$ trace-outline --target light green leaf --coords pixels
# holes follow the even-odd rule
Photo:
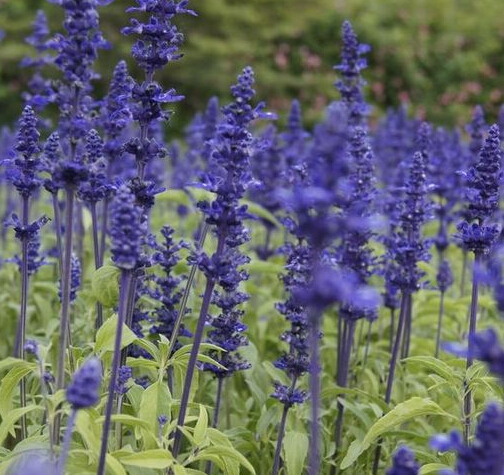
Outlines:
[[[255,471],[253,467],[247,459],[240,453],[233,448],[228,446],[211,446],[200,451],[194,460],[213,460],[213,457],[228,458],[235,460],[246,469],[251,473],[255,475]]]
[[[9,433],[14,427],[15,423],[24,415],[32,411],[39,410],[43,410],[43,407],[34,405],[30,405],[23,408],[17,408],[10,411],[4,416],[0,425],[0,446],[4,442]]]
[[[14,395],[21,380],[32,372],[36,370],[36,364],[23,361],[19,361],[11,369],[2,379],[0,387],[0,414],[4,419],[12,408]]]
[[[114,307],[117,304],[119,296],[119,277],[121,270],[114,266],[106,265],[94,271],[91,278],[92,293],[95,299],[105,307],[110,308]]]
[[[381,418],[367,431],[366,435],[362,441],[356,440],[351,444],[344,459],[341,463],[341,469],[343,470],[353,464],[362,453],[369,448],[374,441],[387,432],[392,430],[407,421],[423,415],[440,415],[452,418],[452,416],[446,412],[432,400],[414,397],[404,402],[399,404],[393,409]]]
[[[127,475],[127,473],[122,466],[118,461],[116,458],[109,454],[106,455],[106,460],[107,472],[111,472],[115,475]]]
[[[437,463],[431,463],[425,465],[421,467],[419,474],[421,475],[438,474],[441,470],[445,470],[450,469],[452,468],[448,466],[443,464]]]
[[[201,445],[205,438],[206,432],[208,425],[208,414],[204,406],[200,404],[199,407],[200,411],[199,416],[194,429],[194,440],[197,446]]]
[[[288,431],[285,435],[283,443],[283,448],[285,456],[285,463],[287,471],[287,475],[300,475],[302,474],[305,461],[308,451],[308,437],[303,433],[292,431]]]
[[[131,465],[145,468],[160,469],[164,469],[169,467],[173,464],[174,458],[168,450],[160,449],[153,449],[125,456],[120,458],[121,463],[125,465]]]
[[[429,372],[437,374],[446,380],[454,383],[458,382],[459,384],[462,380],[462,377],[457,375],[457,373],[448,365],[444,362],[434,357],[430,356],[414,356],[402,360],[408,363],[418,364],[426,368]]]
[[[96,336],[95,351],[97,353],[102,353],[114,350],[115,340],[117,330],[118,316],[115,314],[107,320],[103,324],[98,331]],[[122,336],[121,349],[129,345],[137,340],[137,336],[123,323]]]
[[[147,422],[139,418],[126,414],[115,414],[111,416],[112,422],[116,422],[134,427],[140,427],[149,430],[151,425]],[[103,424],[105,418],[102,416],[95,421],[99,424]]]

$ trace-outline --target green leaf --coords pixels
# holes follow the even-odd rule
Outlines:
[[[220,446],[212,446],[204,449],[200,451],[194,460],[214,460],[214,457],[225,458],[229,458],[235,460],[246,469],[251,473],[255,475],[255,471],[253,467],[247,459],[240,453],[233,448],[232,447],[219,445]]]
[[[76,424],[76,430],[82,438],[86,446],[90,449],[92,454],[98,454],[100,449],[101,441],[101,429],[97,422],[98,419],[96,410],[92,409],[86,410],[79,410],[77,415]]]
[[[23,361],[19,361],[2,379],[0,387],[0,414],[4,419],[12,408],[14,394],[21,380],[32,372],[36,370],[36,364]]]
[[[110,308],[114,307],[117,304],[119,296],[119,277],[121,270],[114,266],[106,265],[94,271],[91,278],[91,283],[92,293],[95,299],[105,307]]]
[[[407,421],[423,415],[440,415],[452,418],[454,417],[445,411],[432,400],[414,397],[404,402],[399,404],[393,409],[377,421],[367,432],[362,441],[357,440],[353,441],[349,448],[345,457],[342,461],[340,467],[343,470],[352,465],[363,452],[368,449],[374,441],[387,432],[392,430]]]
[[[430,356],[414,356],[402,360],[408,363],[418,364],[426,368],[429,372],[437,374],[446,380],[455,383],[459,383],[462,381],[462,377],[457,374],[454,369],[442,361],[434,357]]]
[[[149,423],[139,418],[126,414],[115,414],[111,416],[112,422],[117,422],[122,424],[134,427],[140,427],[148,430],[151,428]],[[99,424],[103,424],[105,418],[102,416],[95,421]]]
[[[97,353],[102,353],[114,350],[115,340],[117,330],[118,318],[117,313],[108,318],[99,329],[96,336],[95,351]],[[124,348],[137,340],[137,336],[123,323],[122,336],[121,349]]]
[[[145,468],[162,469],[168,468],[172,465],[174,460],[172,455],[168,450],[160,449],[152,449],[136,453],[126,456],[120,458],[121,463],[125,465],[131,465]]]
[[[419,474],[422,475],[434,474],[438,474],[441,470],[444,470],[451,469],[451,467],[443,464],[437,463],[430,463],[421,467]]]
[[[288,431],[285,435],[283,443],[283,448],[285,456],[285,463],[287,471],[287,475],[300,475],[302,474],[305,461],[308,451],[308,437],[303,433],[292,431]]]
[[[4,416],[0,425],[0,445],[3,444],[9,433],[14,427],[15,423],[24,415],[32,411],[39,410],[43,410],[43,407],[34,405],[30,405],[23,408],[17,408],[10,411]]]
[[[107,473],[111,472],[115,475],[127,475],[126,471],[124,469],[121,464],[120,464],[116,458],[109,454],[107,454],[106,457],[106,462],[107,470],[108,468]]]
[[[171,414],[171,399],[167,385],[156,381],[143,392],[138,417],[147,423],[150,429],[140,429],[145,448],[153,448],[157,446],[158,416]]]
[[[200,413],[194,429],[194,440],[197,446],[201,445],[205,438],[206,432],[208,425],[208,414],[204,406],[200,404],[199,407]]]
[[[0,363],[0,372],[10,369],[16,366],[26,366],[27,362],[21,359],[16,358],[12,357],[8,357],[6,358],[1,360]]]

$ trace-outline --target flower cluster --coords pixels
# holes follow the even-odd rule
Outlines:
[[[338,261],[340,265],[354,272],[360,284],[365,285],[373,270],[375,259],[369,246],[369,242],[373,234],[370,228],[369,220],[372,214],[371,204],[376,195],[374,172],[374,157],[367,140],[366,132],[361,128],[356,128],[349,145],[349,152],[352,169],[349,179],[349,198],[342,211],[343,219],[348,223],[348,230],[344,233],[338,252]],[[355,320],[365,317],[371,321],[377,318],[377,308],[357,309],[350,301],[342,305],[340,309],[340,318]]]
[[[183,279],[174,275],[174,268],[180,261],[179,250],[189,247],[182,241],[176,243],[173,237],[174,229],[168,226],[162,226],[161,233],[163,240],[161,243],[151,243],[154,250],[152,258],[153,264],[157,264],[161,269],[163,275],[154,277],[156,288],[151,291],[151,296],[161,304],[154,313],[155,322],[150,331],[151,334],[160,334],[165,336],[171,341],[174,325],[178,315],[178,308],[182,295],[179,286]],[[184,337],[191,337],[192,335],[182,324],[178,335]],[[178,349],[181,345],[177,342],[173,348]]]
[[[67,388],[66,393],[66,399],[74,409],[82,409],[92,407],[98,403],[100,396],[99,392],[102,380],[102,366],[98,359],[93,357],[87,360],[83,364],[74,375],[71,382]]]
[[[430,216],[430,202],[428,198],[429,187],[427,183],[427,153],[423,144],[423,149],[414,153],[409,169],[409,176],[405,186],[404,195],[399,206],[399,211],[396,225],[397,229],[386,238],[388,266],[386,270],[387,278],[394,287],[412,292],[420,288],[420,280],[425,273],[416,267],[419,261],[428,261],[430,257],[429,244],[422,236],[422,226]],[[424,137],[421,141],[425,142],[429,132],[428,127],[424,124],[419,133]]]
[[[70,138],[70,143],[84,137],[90,127],[92,113],[95,105],[89,96],[92,88],[91,82],[99,77],[93,70],[93,64],[97,58],[99,49],[110,48],[109,44],[103,37],[99,29],[99,19],[97,7],[111,2],[113,0],[50,0],[61,6],[65,13],[65,19],[63,24],[66,34],[57,34],[47,42],[47,47],[55,52],[54,64],[60,69],[66,81],[60,84],[56,92],[56,101],[60,110],[60,116],[59,131],[62,138]]]
[[[250,162],[250,146],[253,139],[249,129],[251,122],[260,117],[264,117],[262,103],[254,108],[250,103],[256,93],[253,88],[254,76],[251,67],[246,67],[238,77],[238,83],[230,87],[234,101],[223,108],[223,121],[218,125],[216,137],[212,143],[211,167],[206,178],[206,186],[217,194],[217,198],[212,202],[202,201],[197,205],[204,214],[207,224],[215,226],[218,239],[218,248],[211,258],[205,255],[193,255],[192,259],[202,268],[208,279],[219,284],[223,291],[213,295],[213,303],[222,310],[219,316],[211,318],[210,323],[213,328],[208,335],[209,342],[225,348],[227,352],[221,355],[216,352],[211,353],[212,357],[224,366],[226,370],[219,369],[213,365],[205,365],[204,369],[212,371],[220,377],[229,375],[237,370],[246,369],[248,366],[235,351],[248,342],[242,334],[246,327],[240,320],[244,311],[235,308],[249,298],[246,294],[238,291],[239,283],[248,278],[248,274],[239,268],[250,260],[237,249],[250,238],[243,223],[244,219],[249,217],[246,206],[240,205],[238,200],[243,197],[251,181]]]
[[[496,224],[490,224],[489,220],[494,216],[499,204],[499,188],[502,177],[501,164],[500,132],[498,125],[494,124],[490,128],[487,136],[479,154],[478,162],[466,172],[466,182],[467,220],[462,222],[458,226],[458,238],[466,249],[479,254],[484,254],[488,253],[500,232],[500,226]]]
[[[453,450],[457,453],[457,463],[454,471],[446,470],[439,473],[442,475],[501,475],[504,468],[504,411],[502,407],[494,402],[488,405],[483,413],[476,429],[474,442],[469,446],[464,444],[458,432],[453,432],[448,435],[438,435],[431,439],[431,446],[439,451],[443,452]]]
[[[448,260],[443,260],[440,265],[437,274],[437,281],[438,287],[441,292],[446,292],[447,289],[453,284],[454,280],[450,264]]]
[[[342,78],[335,83],[338,90],[339,90],[343,101],[349,109],[349,123],[352,125],[364,125],[365,118],[368,113],[368,106],[365,101],[363,96],[362,89],[366,82],[361,78],[361,73],[367,66],[367,60],[362,56],[370,51],[370,45],[359,43],[356,35],[350,22],[345,20],[342,27],[342,40],[343,44],[341,56],[341,63],[334,68],[340,72]]]
[[[287,243],[282,250],[286,257],[286,263],[285,268],[287,272],[281,277],[288,297],[284,302],[276,304],[276,308],[290,324],[290,328],[282,334],[281,340],[288,344],[288,348],[274,364],[278,368],[284,371],[292,382],[290,386],[283,385],[279,382],[275,383],[275,391],[272,396],[287,405],[304,402],[306,396],[305,392],[296,388],[296,381],[308,371],[309,365],[309,346],[307,340],[309,330],[308,325],[307,310],[294,298],[293,291],[300,286],[307,285],[310,280],[311,272],[311,253],[309,247],[300,241],[296,244]]]
[[[88,178],[80,184],[78,191],[78,197],[88,204],[92,204],[105,199],[109,197],[114,189],[113,185],[109,181],[107,177],[103,142],[97,131],[93,129],[88,132],[86,137],[85,152],[85,164],[88,170]]]
[[[110,234],[112,242],[111,252],[112,254],[112,259],[116,266],[124,270],[133,270],[140,261],[143,241],[145,234],[142,219],[142,210],[135,202],[135,197],[130,190],[127,185],[122,185],[118,190],[112,203],[111,210],[111,215]]]
[[[393,465],[390,469],[386,471],[386,475],[418,475],[420,470],[420,465],[416,462],[414,453],[407,447],[401,446],[395,453],[393,457]]]
[[[31,106],[25,106],[20,119],[18,131],[16,137],[16,146],[17,156],[10,160],[3,162],[7,167],[6,176],[12,183],[21,196],[26,197],[32,196],[40,187],[42,183],[40,176],[42,165],[39,155],[41,151],[39,140],[40,135],[37,129],[38,120]]]

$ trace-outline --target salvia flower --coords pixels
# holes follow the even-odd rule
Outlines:
[[[466,214],[467,220],[462,222],[458,225],[458,232],[456,236],[461,242],[465,249],[472,251],[478,254],[487,254],[500,233],[500,225],[489,223],[499,206],[499,188],[502,177],[501,166],[500,131],[495,123],[489,128],[488,135],[480,152],[478,162],[466,172],[466,201],[467,205]]]
[[[147,74],[151,74],[173,61],[180,59],[179,49],[184,37],[170,21],[178,14],[185,14],[196,15],[194,11],[187,8],[188,0],[176,2],[172,0],[137,0],[138,7],[131,7],[127,9],[127,13],[145,12],[150,15],[149,23],[143,23],[135,18],[131,19],[131,25],[122,29],[124,35],[136,35],[140,37],[133,46],[132,51],[133,56],[141,68],[145,70]]]
[[[500,132],[498,125],[494,124],[490,128],[486,139],[480,151],[478,161],[467,173],[467,181],[466,185],[468,188],[466,197],[468,206],[468,210],[472,219],[481,221],[492,216],[498,207],[499,193],[499,185],[502,177],[501,166]]]
[[[40,357],[38,342],[35,340],[30,339],[25,341],[24,348],[25,353],[34,355],[38,360]]]
[[[174,229],[168,226],[163,226],[161,230],[163,241],[159,243],[153,242],[152,245],[154,252],[152,258],[153,264],[159,265],[164,275],[154,277],[156,288],[151,292],[151,296],[161,303],[160,307],[155,310],[155,321],[153,326],[150,331],[151,334],[161,334],[171,339],[174,326],[178,313],[178,308],[182,295],[179,285],[183,279],[174,275],[174,268],[180,261],[179,251],[184,248],[188,247],[184,241],[176,242],[173,237]],[[179,336],[188,337],[193,336],[182,323],[179,332]],[[173,349],[178,349],[181,345],[176,343]]]
[[[368,108],[363,96],[362,88],[366,84],[360,73],[367,67],[367,61],[364,55],[370,51],[370,45],[359,43],[356,35],[350,22],[345,20],[342,27],[342,39],[343,45],[341,55],[341,63],[333,68],[340,72],[342,78],[334,84],[340,92],[343,101],[347,106],[349,110],[349,123],[352,125],[362,125],[368,112]]]
[[[97,131],[93,129],[88,132],[86,137],[85,152],[85,163],[88,169],[88,176],[87,180],[81,182],[78,192],[78,197],[88,204],[99,202],[109,197],[114,188],[107,178],[106,162],[104,156],[104,147],[103,142]]]
[[[124,395],[130,388],[125,384],[131,379],[133,375],[132,368],[128,366],[121,366],[118,371],[118,374],[115,388],[115,392],[120,395]]]
[[[455,451],[457,455],[457,463],[454,471],[448,470],[439,473],[443,475],[502,475],[504,468],[504,410],[499,404],[491,403],[485,409],[477,426],[474,440],[470,446],[464,444],[461,437],[458,432],[453,432],[448,435],[440,435],[436,436],[431,439],[431,447],[439,451],[443,452],[451,450]]]
[[[112,242],[111,247],[112,259],[115,265],[124,270],[131,270],[135,268],[140,259],[144,233],[142,222],[142,209],[135,202],[135,197],[130,190],[127,185],[122,185],[118,190],[112,202],[111,209],[111,213],[110,234]]]
[[[82,409],[91,407],[97,404],[100,398],[100,388],[102,380],[102,367],[100,362],[97,358],[93,357],[85,361],[81,367],[75,373],[66,391],[66,399],[71,405],[73,409]]]
[[[30,67],[35,68],[35,72],[28,84],[29,92],[23,93],[23,98],[27,104],[39,111],[43,110],[45,106],[55,100],[55,92],[53,86],[52,81],[43,77],[42,70],[43,67],[53,62],[53,58],[47,53],[48,47],[47,42],[50,32],[46,15],[42,10],[38,10],[34,21],[32,24],[32,34],[24,40],[35,49],[36,53],[35,57],[25,57],[21,62],[21,67]]]
[[[420,466],[416,461],[414,453],[407,447],[401,446],[395,453],[393,457],[393,464],[391,468],[386,471],[386,475],[418,475],[420,470]]]
[[[372,212],[371,204],[376,195],[374,172],[374,157],[367,140],[366,132],[358,126],[354,132],[349,145],[349,154],[352,167],[349,178],[349,200],[344,205],[342,210],[343,218],[349,225],[349,229],[345,232],[338,250],[338,260],[339,264],[353,271],[361,284],[366,284],[373,271],[375,259],[369,246],[369,242],[373,234],[369,222]],[[372,321],[377,318],[377,308],[371,308],[358,311],[350,302],[341,306],[340,315],[344,319],[355,320],[365,317]]]
[[[34,275],[42,266],[47,264],[46,258],[46,254],[40,252],[40,233],[36,233],[28,242],[27,251],[27,268],[28,276]],[[17,255],[12,258],[13,259],[8,259],[7,262],[13,262],[17,264],[21,273],[22,265],[22,261],[21,256]]]
[[[446,292],[447,289],[453,284],[454,280],[450,264],[448,260],[443,260],[440,265],[437,274],[437,281],[438,287],[441,292]]]
[[[42,183],[42,181],[39,175],[42,168],[42,163],[39,156],[41,150],[39,142],[39,133],[37,129],[38,120],[31,106],[25,106],[20,119],[18,131],[16,137],[16,142],[15,149],[17,154],[13,159],[4,161],[4,165],[7,165],[6,177],[14,186],[21,196],[26,197],[30,197],[38,190]]]
[[[12,214],[11,218],[6,224],[12,226],[15,232],[15,238],[21,241],[25,240],[29,242],[37,238],[41,228],[50,220],[45,216],[44,216],[33,222],[27,225],[23,225],[20,220],[17,214]]]
[[[7,471],[7,475],[54,475],[56,472],[56,464],[51,458],[50,454],[43,451],[37,451],[33,450],[28,452],[22,452],[21,454]]]
[[[398,228],[386,240],[388,250],[387,254],[388,262],[386,271],[388,280],[396,287],[403,290],[416,291],[420,286],[420,281],[424,274],[417,266],[417,262],[430,260],[429,244],[421,235],[422,226],[430,216],[430,202],[428,198],[429,189],[426,176],[427,164],[423,152],[416,152],[409,168],[409,177],[405,187],[404,196],[400,204],[397,224]]]
[[[276,308],[290,324],[290,328],[281,335],[281,340],[287,344],[288,348],[274,364],[278,368],[284,371],[294,383],[289,386],[276,382],[275,391],[272,396],[288,406],[303,402],[306,397],[306,392],[296,389],[296,381],[308,371],[309,365],[309,352],[308,335],[309,329],[307,312],[304,306],[299,304],[293,294],[296,288],[309,283],[311,275],[311,252],[308,246],[301,241],[296,244],[288,243],[281,250],[286,256],[286,263],[285,268],[287,272],[281,276],[288,298],[283,302],[276,304]]]

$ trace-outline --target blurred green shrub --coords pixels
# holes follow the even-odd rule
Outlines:
[[[411,111],[443,124],[460,124],[466,121],[474,104],[482,103],[493,117],[503,99],[504,61],[504,17],[501,13],[502,2],[491,0],[378,0],[192,0],[191,4],[199,13],[199,18],[183,18],[179,25],[186,34],[185,57],[178,63],[167,68],[159,79],[167,86],[174,86],[187,97],[174,115],[173,126],[178,132],[197,109],[201,109],[212,94],[227,97],[228,86],[242,67],[249,62],[255,68],[260,96],[265,98],[270,106],[282,112],[288,110],[290,98],[298,97],[303,101],[309,123],[318,119],[328,101],[338,97],[333,85],[335,76],[332,66],[338,59],[340,23],[346,18],[351,20],[362,41],[371,44],[368,97],[375,106],[375,112],[401,101],[411,102]],[[7,34],[0,46],[0,101],[2,105],[0,123],[10,123],[18,116],[21,105],[20,95],[31,73],[17,68],[20,59],[32,51],[22,40],[28,33],[36,10],[43,7],[48,14],[53,31],[59,30],[62,18],[60,9],[42,0],[0,0],[0,27]],[[98,92],[103,94],[114,64],[121,58],[128,57],[131,39],[123,37],[118,30],[129,21],[124,11],[135,0],[118,0],[101,10],[102,28],[115,47],[101,55],[98,67],[104,79],[97,86]]]

